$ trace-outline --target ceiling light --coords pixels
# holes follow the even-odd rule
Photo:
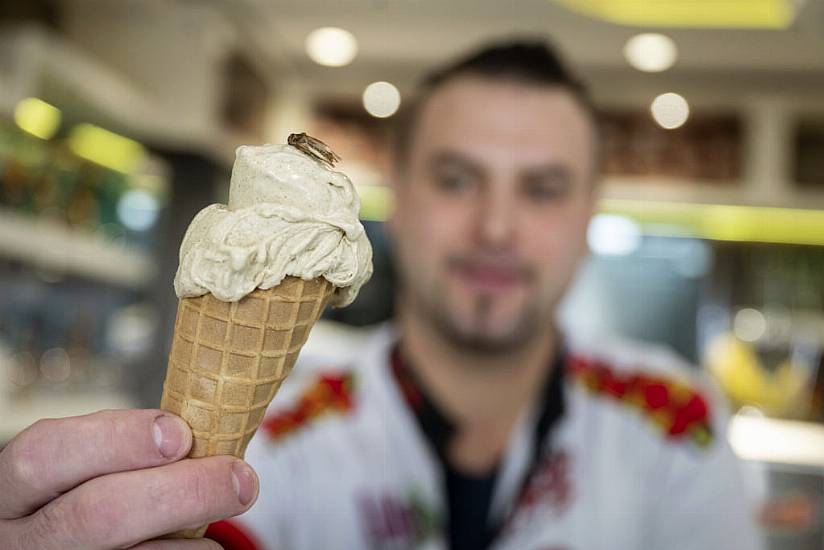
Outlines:
[[[730,28],[756,28],[785,29],[791,25],[804,2],[787,0],[660,0],[641,2],[637,0],[554,0],[574,11],[598,19],[618,24],[640,27]]]
[[[351,63],[357,55],[358,49],[357,42],[353,34],[346,30],[335,27],[324,27],[313,30],[306,38],[305,47],[307,54],[312,60],[321,65],[335,67],[345,66]]]
[[[653,101],[650,108],[653,118],[662,128],[669,129],[674,129],[683,125],[686,121],[689,115],[689,106],[685,98],[678,94],[674,93],[665,93],[656,97]]]
[[[147,153],[144,147],[138,142],[88,123],[76,125],[72,130],[68,138],[68,145],[75,154],[85,159],[120,172],[131,173],[145,160]]]
[[[42,139],[49,139],[54,136],[60,126],[61,118],[61,111],[54,106],[42,100],[33,97],[29,97],[20,101],[15,108],[14,115],[15,122],[21,129],[30,134]]]
[[[673,40],[666,35],[655,33],[642,33],[634,36],[627,41],[623,49],[624,56],[632,67],[645,72],[659,72],[669,69],[675,63],[678,54],[677,47]]]
[[[373,83],[366,87],[363,93],[363,104],[365,108],[373,117],[384,118],[392,116],[398,109],[401,102],[401,98],[399,90],[389,82],[381,81]]]
[[[709,240],[731,242],[751,242],[824,246],[824,210],[792,208],[759,207],[735,205],[620,199],[603,199],[600,203],[600,212],[626,216],[632,218],[642,226],[644,234],[662,236],[691,236]]]

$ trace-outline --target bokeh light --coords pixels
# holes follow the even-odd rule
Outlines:
[[[306,53],[312,60],[321,65],[333,67],[340,67],[350,64],[356,56],[358,51],[357,41],[354,35],[347,30],[335,27],[323,27],[314,30],[307,36],[305,44]]]
[[[653,118],[658,125],[666,129],[674,129],[683,125],[689,117],[689,105],[684,97],[678,94],[670,92],[659,95],[653,101],[650,108]]]
[[[677,59],[678,51],[676,44],[672,39],[665,35],[657,33],[643,33],[634,36],[627,41],[623,49],[623,53],[628,63],[633,67],[644,72],[663,72],[673,66]]]
[[[589,247],[594,253],[602,255],[630,255],[640,247],[642,237],[641,229],[637,222],[627,217],[609,214],[599,214],[594,216],[589,226],[587,236]]]
[[[398,109],[401,102],[401,98],[399,90],[391,83],[383,81],[373,83],[366,87],[363,94],[363,103],[364,107],[373,117],[384,118],[392,116]]]
[[[764,316],[760,311],[750,308],[745,308],[738,311],[734,318],[733,327],[735,335],[740,339],[747,342],[754,342],[760,339],[764,334],[766,330],[766,320]]]
[[[153,195],[141,189],[128,190],[118,201],[117,208],[118,217],[123,225],[132,230],[137,231],[144,231],[152,227],[157,220],[159,212],[159,206],[157,201]]]

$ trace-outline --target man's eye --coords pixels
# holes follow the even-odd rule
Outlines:
[[[528,182],[525,186],[524,190],[527,197],[533,200],[550,200],[560,198],[564,193],[564,186],[551,183],[552,182]]]
[[[563,181],[559,181],[551,179],[536,179],[523,182],[522,190],[524,194],[528,199],[536,201],[548,201],[562,199],[567,192],[569,186]]]
[[[441,190],[451,192],[470,191],[474,183],[473,178],[467,174],[457,173],[441,173],[435,175],[435,181],[437,185]]]

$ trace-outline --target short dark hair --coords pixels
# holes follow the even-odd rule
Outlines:
[[[595,124],[595,111],[585,85],[571,73],[554,49],[543,39],[520,39],[489,44],[455,61],[439,67],[425,75],[419,83],[416,96],[411,105],[400,116],[396,127],[395,144],[396,161],[404,165],[411,139],[415,129],[419,112],[433,92],[451,81],[461,77],[476,77],[549,87],[557,87],[568,91],[578,102]]]

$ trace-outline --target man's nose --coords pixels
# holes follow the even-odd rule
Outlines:
[[[506,189],[497,188],[490,185],[478,198],[479,204],[476,210],[476,236],[478,243],[486,247],[497,249],[506,248],[511,245],[515,234],[517,215],[515,202]]]

